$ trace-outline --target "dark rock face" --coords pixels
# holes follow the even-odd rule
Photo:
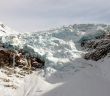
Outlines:
[[[8,51],[0,50],[0,66],[6,66],[4,65],[9,66],[10,66],[10,63],[12,63],[13,53],[10,51]]]
[[[38,58],[32,58],[30,59],[31,61],[31,66],[37,68],[43,68],[45,63],[45,62],[41,60]]]
[[[102,46],[106,45],[110,43],[110,39],[101,39],[97,40],[91,40],[84,43],[82,47],[93,49],[100,48]]]
[[[108,38],[109,36],[108,35],[104,37],[102,38],[104,39],[100,38],[102,39],[91,40],[81,43],[81,46],[85,48],[86,49],[90,49],[93,51],[87,51],[89,52],[84,55],[84,57],[85,59],[90,60],[90,59],[93,60],[98,61],[100,59],[105,57],[110,51],[110,39]]]
[[[105,38],[107,36],[105,32],[106,31],[99,30],[101,31],[97,32],[97,34],[91,34],[93,35],[89,34],[88,34],[84,36],[79,40],[81,43],[81,47],[84,47],[85,44],[91,41],[93,43],[94,40],[97,40]]]
[[[44,66],[45,62],[36,57],[37,58],[29,56],[25,56],[25,54],[21,53],[17,53],[13,51],[7,50],[0,50],[0,65],[1,67],[6,66],[13,67],[17,67],[29,69],[31,70],[39,68],[44,68]]]
[[[98,48],[96,48],[96,50],[92,52],[85,54],[84,58],[88,60],[91,59],[96,61],[106,56],[110,51],[110,43],[102,47]]]

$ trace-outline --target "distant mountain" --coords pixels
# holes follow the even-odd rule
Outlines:
[[[12,34],[16,34],[17,32],[13,30],[6,25],[0,22],[0,36]]]

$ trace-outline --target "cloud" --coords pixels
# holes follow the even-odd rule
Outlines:
[[[109,12],[110,7],[110,5],[109,7],[110,1],[108,0],[8,0],[10,1],[4,0],[0,0],[0,20],[13,27],[18,30],[23,31],[32,31],[40,29],[44,29],[50,27],[59,26],[66,24],[83,23],[109,23],[110,21],[110,10]]]

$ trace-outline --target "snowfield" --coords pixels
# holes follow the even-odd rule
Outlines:
[[[43,70],[39,70],[31,74],[26,76],[23,78],[16,78],[15,76],[9,77],[12,81],[11,83],[16,85],[18,89],[13,89],[2,86],[4,82],[1,81],[0,86],[0,96],[110,96],[110,66],[109,61],[110,63],[110,59],[107,55],[107,57],[96,62],[97,61],[86,60],[82,58],[82,56],[86,51],[81,48],[80,45],[81,40],[94,38],[94,36],[102,34],[102,32],[108,30],[109,26],[107,25],[101,24],[97,25],[91,24],[78,24],[80,25],[76,25],[65,27],[59,28],[47,31],[41,32],[35,32],[21,33],[23,34],[17,33],[15,36],[14,34],[17,32],[13,32],[13,36],[11,31],[6,32],[5,35],[0,36],[1,41],[4,43],[6,48],[14,49],[16,50],[20,48],[22,48],[31,54],[31,55],[36,56],[40,58],[45,61],[45,67]],[[3,77],[8,78],[6,75],[1,72],[0,71],[0,76]],[[18,70],[19,72],[19,69],[15,69]],[[3,69],[0,70],[3,71]]]

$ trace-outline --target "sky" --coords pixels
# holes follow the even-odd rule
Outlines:
[[[60,26],[73,24],[78,23],[107,23],[107,25],[110,21],[110,0],[0,0],[0,21],[7,25],[13,29],[23,32],[30,31],[46,30],[46,29],[58,27]]]

